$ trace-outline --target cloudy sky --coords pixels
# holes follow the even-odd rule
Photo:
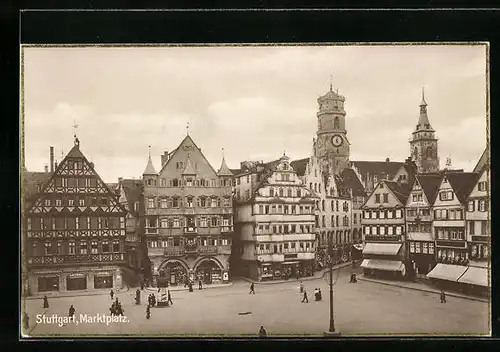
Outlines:
[[[44,165],[49,163],[49,147],[54,146],[57,161],[73,146],[73,121],[76,121],[81,151],[96,164],[96,169],[106,182],[117,182],[118,177],[139,178],[146,167],[149,144],[157,172],[160,167],[160,155],[177,147],[186,134],[186,124],[190,124],[189,133],[215,168],[219,169],[223,147],[229,168],[237,168],[242,160],[272,160],[282,155],[284,150],[293,160],[310,156],[317,125],[317,98],[328,91],[331,74],[333,87],[346,97],[347,127],[351,148],[351,160],[404,160],[409,154],[408,140],[418,120],[421,91],[424,85],[430,121],[439,139],[439,152],[442,168],[447,157],[451,157],[453,167],[471,171],[486,146],[486,46],[423,46],[178,47],[24,48],[25,165],[29,171],[43,171]]]

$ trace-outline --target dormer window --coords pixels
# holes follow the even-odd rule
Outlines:
[[[193,179],[191,178],[187,178],[186,181],[186,186],[188,187],[192,187],[193,185]]]
[[[287,164],[283,164],[283,170],[288,170],[288,165]]]

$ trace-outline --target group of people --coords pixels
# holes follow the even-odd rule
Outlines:
[[[109,308],[111,315],[116,316],[124,316],[124,311],[122,307],[121,302],[120,303],[117,296],[116,299],[112,304],[110,308]]]
[[[148,306],[154,307],[156,304],[156,298],[155,294],[151,293],[150,295],[149,293],[148,300]]]

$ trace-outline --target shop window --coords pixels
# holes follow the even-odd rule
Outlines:
[[[434,254],[434,243],[428,243],[429,253],[430,254]]]
[[[99,289],[112,288],[113,286],[113,277],[112,275],[108,275],[102,276],[98,274],[97,273],[94,277],[94,288]]]
[[[59,291],[59,277],[57,276],[52,276],[48,277],[39,277],[37,281],[38,281],[38,291],[41,292],[55,291]]]
[[[83,290],[87,289],[87,279],[84,273],[72,276],[68,276],[66,280],[66,288],[68,291],[79,290]]]

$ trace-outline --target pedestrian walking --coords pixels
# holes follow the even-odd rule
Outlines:
[[[169,304],[173,305],[173,302],[171,296],[170,290],[168,290],[168,295],[167,304],[171,303]]]
[[[308,303],[308,299],[306,290],[304,288],[303,294],[303,298],[302,302],[303,304],[305,300],[306,303]]]
[[[250,288],[249,294],[255,294],[254,285],[254,283],[251,283]]]
[[[304,289],[304,286],[302,280],[300,283],[300,293],[303,293]]]
[[[188,285],[189,287],[189,292],[193,292],[193,284],[190,280]]]
[[[199,281],[199,290],[202,290],[202,282],[200,278]]]
[[[44,296],[43,299],[43,308],[45,308],[45,309],[49,308],[49,305],[47,296]]]
[[[28,330],[30,328],[29,321],[29,315],[25,312],[23,315],[23,326],[25,330]]]
[[[75,313],[75,309],[73,305],[71,305],[69,309],[69,317],[71,318],[73,317]]]
[[[261,326],[259,332],[259,337],[262,338],[267,337],[267,333],[263,326]]]
[[[150,306],[148,303],[146,310],[146,319],[148,319],[149,321],[151,314],[150,310]]]
[[[442,290],[441,289],[440,299],[440,303],[446,303],[446,296],[444,291]]]
[[[114,291],[112,290],[111,289],[110,294],[111,300],[113,300],[114,295]]]

